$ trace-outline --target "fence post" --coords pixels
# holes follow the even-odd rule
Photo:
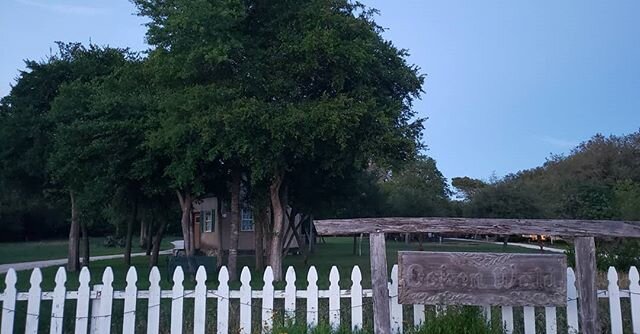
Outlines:
[[[599,333],[599,328],[597,310],[596,264],[595,253],[595,242],[593,237],[579,237],[575,239],[575,256],[578,293],[580,305],[579,310],[580,320],[580,327],[583,334],[595,334]]]
[[[371,275],[373,295],[374,323],[374,334],[391,334],[389,307],[388,275],[387,268],[385,238],[384,233],[377,232],[370,234],[370,249]]]

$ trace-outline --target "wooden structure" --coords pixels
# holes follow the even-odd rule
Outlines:
[[[376,334],[391,334],[389,314],[382,305],[388,305],[388,299],[386,250],[384,233],[456,233],[498,235],[531,234],[574,238],[578,295],[581,300],[580,315],[580,327],[583,334],[593,334],[600,333],[597,312],[596,265],[594,237],[640,237],[640,222],[592,220],[554,220],[532,219],[489,219],[467,218],[369,218],[363,219],[319,220],[314,222],[319,235],[351,235],[363,233],[370,234],[372,282],[374,305],[374,330]]]

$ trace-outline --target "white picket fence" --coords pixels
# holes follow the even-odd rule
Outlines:
[[[88,268],[83,268],[79,277],[80,284],[77,291],[66,291],[66,271],[60,267],[55,278],[56,287],[50,292],[43,292],[40,287],[42,276],[40,269],[33,270],[30,280],[31,287],[28,292],[17,292],[15,286],[17,278],[15,270],[10,270],[5,277],[6,289],[0,296],[2,311],[0,334],[13,334],[17,301],[27,301],[25,320],[25,333],[47,332],[38,328],[40,316],[50,318],[50,333],[63,334],[64,307],[65,300],[76,300],[75,321],[75,333],[110,333],[114,300],[125,300],[122,316],[122,333],[134,333],[136,320],[136,302],[140,299],[148,300],[147,306],[146,333],[151,334],[160,333],[160,299],[169,299],[171,303],[170,334],[183,334],[183,308],[185,298],[194,298],[193,332],[197,334],[205,333],[206,321],[216,321],[217,334],[229,334],[230,302],[238,299],[240,334],[250,334],[252,326],[252,307],[259,307],[261,328],[266,331],[273,326],[274,299],[284,299],[284,314],[294,320],[297,299],[306,299],[306,321],[309,326],[317,326],[319,319],[319,299],[328,299],[328,318],[331,326],[339,327],[341,319],[340,299],[350,299],[351,328],[361,328],[363,323],[363,303],[365,299],[370,300],[372,293],[370,289],[363,289],[361,284],[362,278],[360,269],[354,265],[351,275],[352,285],[350,289],[339,289],[340,274],[335,266],[329,273],[329,290],[318,290],[318,275],[314,266],[307,271],[307,290],[298,290],[295,285],[296,275],[293,268],[289,267],[286,273],[286,286],[284,290],[274,290],[272,270],[268,267],[263,276],[264,285],[261,290],[252,290],[250,285],[251,275],[247,267],[242,270],[240,290],[230,290],[228,283],[229,278],[227,269],[223,267],[218,274],[219,285],[216,290],[207,289],[206,282],[207,276],[203,267],[197,271],[195,290],[185,290],[183,286],[184,275],[181,268],[177,268],[173,276],[173,290],[160,290],[160,274],[157,268],[152,269],[149,276],[150,288],[146,291],[139,291],[136,286],[138,280],[135,268],[130,268],[126,277],[127,286],[124,291],[114,291],[112,285],[114,278],[111,268],[106,268],[102,276],[102,284],[90,287],[90,274]],[[618,274],[614,268],[610,268],[608,274],[609,284],[608,289],[599,291],[599,297],[609,298],[611,333],[622,333],[623,326],[620,298],[630,298],[633,333],[640,333],[640,290],[638,270],[633,266],[629,271],[630,286],[628,290],[620,290],[618,286]],[[398,271],[395,265],[392,270],[389,287],[392,332],[403,333],[403,306],[398,304]],[[578,332],[578,300],[573,269],[568,268],[566,317],[569,332]],[[555,307],[545,307],[545,333],[558,333],[557,316]],[[524,334],[536,333],[534,307],[523,307]],[[514,331],[514,308],[502,305],[501,312],[504,327],[509,334]],[[425,321],[425,305],[413,305],[413,324],[418,325]],[[42,300],[51,300],[51,314],[40,314],[40,305]],[[206,305],[215,299],[217,303],[215,319],[206,313]],[[486,318],[490,321],[491,307],[482,305]],[[253,303],[258,298],[261,303]]]

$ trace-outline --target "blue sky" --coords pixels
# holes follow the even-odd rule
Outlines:
[[[486,178],[495,172],[498,176],[539,165],[552,153],[567,153],[572,147],[596,133],[623,134],[640,129],[640,19],[640,0],[599,1],[589,0],[542,1],[364,0],[367,5],[381,9],[377,22],[387,29],[384,35],[398,46],[410,50],[410,61],[421,67],[427,76],[423,98],[414,105],[420,116],[429,118],[426,124],[425,141],[429,147],[428,154],[434,157],[446,177],[467,176]],[[131,48],[136,51],[145,49],[143,19],[132,15],[135,7],[126,0],[73,1],[69,0],[4,0],[0,12],[0,96],[6,95],[24,59],[40,59],[55,48],[54,41],[75,41]]]

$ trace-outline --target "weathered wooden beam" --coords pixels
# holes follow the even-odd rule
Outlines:
[[[598,307],[597,300],[596,272],[595,243],[594,238],[590,237],[581,237],[575,239],[575,244],[576,280],[578,292],[579,314],[581,334],[593,334],[600,333],[597,311]]]
[[[529,219],[452,218],[371,218],[328,220],[315,220],[314,224],[319,235],[350,235],[362,233],[373,233],[377,231],[385,233],[418,233],[422,232],[443,233],[457,233],[497,235],[524,234],[571,237],[592,237],[596,236],[617,237],[640,237],[640,222],[595,220],[563,220]]]
[[[374,324],[374,334],[391,334],[388,282],[388,278],[385,241],[384,233],[374,233],[370,235],[370,247],[371,273],[373,300]]]

